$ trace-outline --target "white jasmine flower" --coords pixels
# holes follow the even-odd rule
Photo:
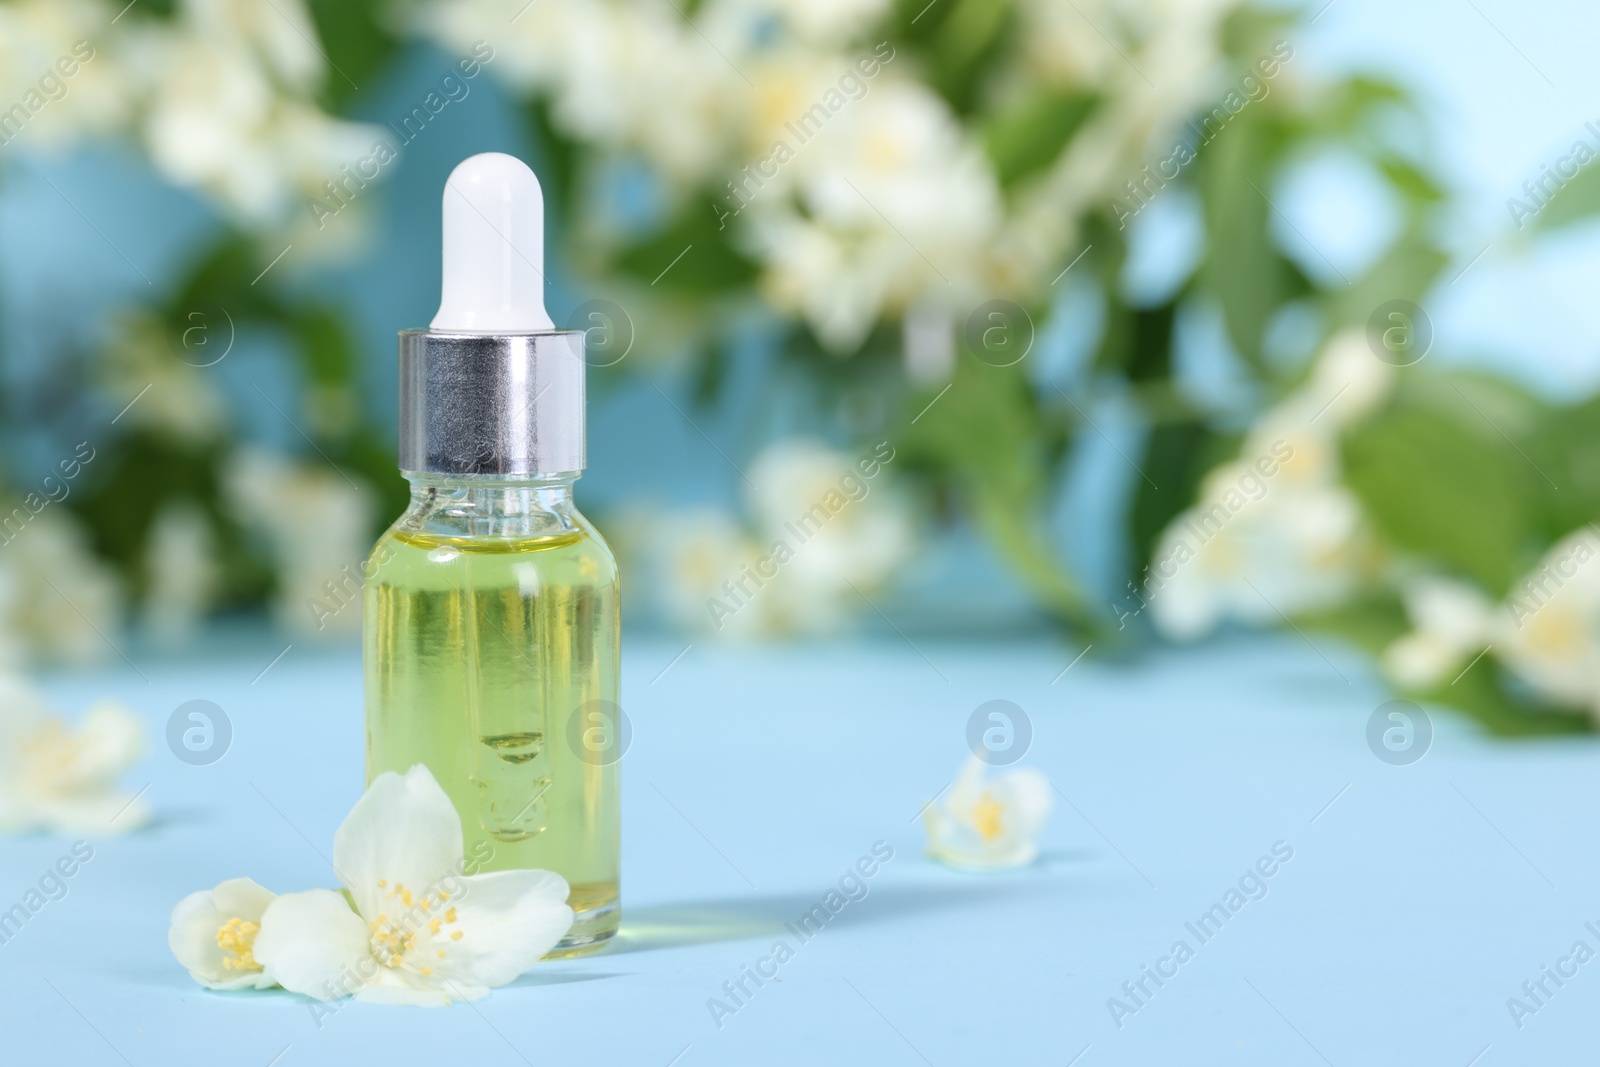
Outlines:
[[[281,895],[266,908],[253,944],[254,957],[283,988],[323,1000],[352,994],[359,1000],[391,1004],[442,1005],[457,1000],[476,1000],[519,976],[552,949],[572,924],[573,913],[566,903],[569,887],[562,877],[545,870],[509,870],[465,876],[462,825],[454,806],[427,768],[419,763],[403,776],[388,771],[375,779],[335,835],[333,861],[349,896],[326,889]]]
[[[184,21],[192,25],[198,36],[213,40],[225,39],[246,45],[272,73],[289,85],[312,89],[318,86],[325,74],[323,54],[316,46],[316,27],[303,0],[275,0],[264,6],[252,0],[183,0],[180,6]]]
[[[247,877],[223,881],[212,890],[198,891],[184,898],[173,910],[167,941],[173,954],[199,984],[215,990],[262,989],[276,985],[253,955],[254,944],[266,908],[277,897]]]
[[[998,229],[1003,211],[997,181],[981,149],[934,91],[888,68],[878,74],[863,97],[845,102],[820,131],[799,148],[784,174],[794,185],[794,198],[772,197],[765,189],[750,198],[748,239],[755,254],[767,264],[764,286],[776,305],[802,315],[825,344],[844,352],[858,345],[881,315],[902,313],[926,293],[937,292],[957,302],[980,289],[977,267]]]
[[[165,644],[180,644],[193,636],[210,605],[217,578],[214,539],[210,522],[200,508],[190,501],[164,505],[152,523],[145,561],[147,584],[143,612],[146,632]]]
[[[1348,330],[1332,337],[1313,366],[1311,378],[1298,395],[1298,403],[1309,410],[1309,418],[1333,429],[1349,426],[1378,408],[1391,394],[1398,373],[1396,367],[1375,357],[1362,330]]]
[[[371,489],[353,484],[325,461],[301,463],[261,451],[244,451],[224,474],[226,495],[243,524],[264,531],[276,564],[278,594],[273,606],[275,621],[287,630],[309,637],[359,634],[361,617],[359,606],[350,607],[359,597],[362,565],[372,541],[376,502]]]
[[[902,360],[908,378],[919,387],[940,387],[954,375],[957,357],[957,323],[951,308],[939,301],[923,300],[908,310],[902,325]]]
[[[582,138],[639,151],[670,180],[684,187],[730,166],[729,150],[741,125],[748,86],[739,70],[741,44],[702,18],[697,29],[687,24],[674,8],[640,5],[624,8],[603,4],[591,7],[593,17],[574,20],[571,35],[561,43],[564,78],[553,103],[554,120]],[[667,98],[673,106],[660,106]]]
[[[1451,677],[1465,662],[1492,641],[1495,624],[1494,605],[1475,588],[1447,578],[1428,577],[1406,583],[1401,594],[1414,630],[1393,642],[1383,654],[1382,662],[1387,675],[1400,686],[1413,689],[1427,688]]]
[[[208,445],[228,431],[228,402],[215,384],[216,373],[200,365],[224,357],[235,329],[229,322],[201,312],[189,331],[181,335],[174,349],[188,341],[185,359],[175,358],[162,322],[146,311],[131,311],[118,316],[104,360],[99,369],[100,383],[117,408],[139,398],[123,415],[120,426],[145,429],[188,445]]]
[[[762,544],[784,545],[789,549],[775,576],[754,595],[764,600],[775,628],[816,633],[836,630],[865,606],[856,590],[869,591],[885,583],[912,552],[915,522],[903,498],[891,491],[883,464],[892,461],[893,451],[861,458],[833,449],[814,439],[788,438],[763,449],[751,465],[751,480],[759,487],[749,493]]]
[[[0,105],[13,125],[5,132],[17,136],[15,105],[21,105],[28,114],[20,135],[24,145],[53,149],[84,135],[108,131],[128,117],[127,81],[103,43],[103,31],[110,15],[105,4],[91,0],[25,0],[0,6]]]
[[[1493,622],[1492,645],[1496,656],[1544,697],[1559,705],[1586,712],[1600,723],[1600,558],[1600,537],[1589,527],[1569,535],[1549,550],[1538,566],[1514,588]]]
[[[1099,103],[1053,164],[1018,187],[1003,231],[991,247],[986,266],[999,289],[1015,295],[1035,292],[1082,249],[1077,223],[1087,210],[1105,210],[1111,197],[1125,197],[1124,181],[1144,180],[1140,168],[1172,156],[1175,144],[1194,140],[1183,128],[1184,120],[1219,103],[1229,88],[1222,66],[1221,29],[1237,0],[1095,0],[1067,5],[1049,0],[1023,0],[1018,6],[1020,60],[1010,68],[1011,82],[997,87],[1002,95],[1025,99],[1043,87],[1075,89],[1098,98]]]
[[[0,650],[15,664],[31,660],[56,661],[80,665],[106,660],[117,653],[109,642],[119,626],[123,592],[115,572],[91,552],[88,535],[79,520],[58,503],[47,503],[13,534],[0,547]],[[19,509],[26,516],[31,510],[26,499]]]
[[[1183,641],[1201,637],[1228,618],[1260,626],[1281,624],[1284,616],[1332,607],[1345,599],[1371,570],[1371,543],[1356,498],[1342,487],[1272,488],[1261,498],[1227,496],[1220,478],[1207,481],[1211,490],[1196,507],[1180,514],[1159,542],[1147,594],[1155,623],[1169,637]],[[1229,509],[1228,503],[1243,500],[1237,511]],[[1237,468],[1220,468],[1222,478]]]
[[[1161,537],[1140,597],[1148,601],[1156,626],[1169,637],[1182,640],[1198,638],[1229,618],[1255,625],[1275,625],[1296,613],[1329,609],[1342,602],[1378,571],[1375,543],[1356,496],[1340,483],[1338,431],[1380,405],[1393,384],[1393,371],[1347,334],[1332,339],[1314,366],[1308,383],[1265,414],[1248,434],[1239,458],[1207,474],[1195,506],[1178,515]]]
[[[10,832],[43,831],[98,836],[124,833],[146,823],[150,813],[139,797],[117,787],[117,778],[141,758],[144,748],[144,722],[121,705],[103,701],[92,706],[79,724],[73,727],[53,713],[40,693],[19,676],[0,676],[0,829]]]
[[[128,94],[138,101],[140,131],[155,166],[177,184],[204,190],[243,221],[256,224],[279,222],[307,196],[324,196],[323,182],[341,179],[340,167],[364,157],[383,134],[382,128],[335,119],[318,108],[314,96],[324,77],[324,58],[315,43],[315,27],[301,0],[278,0],[265,6],[240,0],[187,0],[170,22],[136,22],[122,28],[117,47]]]
[[[527,6],[525,0],[441,0],[403,12],[417,31],[435,39],[454,54],[469,55],[475,43],[483,40],[496,50],[492,71],[520,90],[559,90],[571,70],[567,47],[587,23],[602,23],[611,16],[606,0],[565,0],[557,5],[542,2]]]
[[[322,196],[322,182],[341,178],[339,168],[364,156],[384,133],[379,129],[329,118],[305,98],[297,98],[275,82],[260,60],[240,41],[170,33],[144,40],[150,54],[136,57],[146,68],[152,87],[143,127],[146,146],[156,167],[176,183],[205,190],[247,221],[258,223],[277,220],[299,205],[299,195]]]
[[[986,776],[987,765],[975,755],[969,757],[947,794],[927,807],[924,815],[929,855],[942,863],[966,870],[997,870],[1026,866],[1038,858],[1037,839],[1054,805],[1048,778],[1040,771],[1025,768],[999,771]]]
[[[803,40],[820,43],[837,43],[853,39],[883,17],[889,8],[889,0],[722,0],[709,6],[740,11],[750,16],[776,16],[791,31]]]
[[[717,11],[698,11],[691,26],[673,7],[575,0],[527,5],[521,0],[450,0],[418,10],[417,25],[462,55],[483,40],[497,50],[489,72],[524,90],[546,91],[551,99],[553,121],[571,136],[608,148],[627,148],[643,154],[669,180],[684,186],[730,167],[729,149],[739,135],[748,87],[740,70],[749,62],[743,51],[748,42],[727,32]]]
[[[648,566],[654,570],[661,610],[672,624],[696,631],[707,631],[730,637],[748,635],[764,628],[761,605],[736,606],[730,615],[712,609],[712,602],[728,603],[728,586],[756,563],[761,555],[734,517],[718,509],[703,508],[658,516],[650,520],[647,538]]]

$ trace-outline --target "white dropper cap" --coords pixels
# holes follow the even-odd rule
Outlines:
[[[534,172],[518,158],[502,153],[483,153],[469,157],[455,168],[446,183],[443,199],[443,272],[441,305],[429,328],[435,331],[478,333],[517,333],[553,330],[553,323],[545,308],[543,258],[544,215],[542,191]]]

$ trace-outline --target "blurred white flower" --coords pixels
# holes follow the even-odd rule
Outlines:
[[[144,723],[118,703],[102,702],[92,706],[75,727],[52,712],[41,693],[20,677],[0,674],[0,830],[16,833],[35,830],[97,836],[125,833],[148,822],[149,810],[138,795],[118,788],[116,779],[140,759],[144,748]]]
[[[215,375],[204,372],[203,363],[222,358],[232,331],[225,323],[205,323],[171,345],[162,323],[147,312],[135,310],[121,315],[116,322],[100,368],[101,385],[114,403],[129,405],[119,418],[120,426],[146,429],[187,444],[207,444],[222,435],[228,424],[227,404],[216,386]],[[195,345],[192,349],[183,348],[184,339]]]
[[[1378,408],[1391,395],[1397,376],[1397,367],[1375,357],[1363,331],[1348,330],[1332,337],[1314,365],[1310,379],[1295,398],[1310,422],[1337,429],[1352,425]]]
[[[1162,632],[1175,639],[1199,638],[1228,618],[1260,626],[1274,624],[1297,613],[1331,608],[1342,602],[1376,571],[1376,548],[1356,497],[1339,482],[1338,431],[1379,404],[1393,383],[1393,370],[1356,344],[1350,334],[1331,340],[1313,369],[1309,383],[1266,414],[1249,433],[1238,460],[1219,467],[1204,478],[1196,505],[1178,516],[1159,540],[1145,587],[1155,623]]]
[[[606,147],[636,150],[660,168],[665,178],[685,186],[727,167],[741,126],[748,86],[739,68],[744,42],[728,35],[716,23],[715,13],[697,13],[692,26],[672,5],[620,4],[599,0],[564,0],[527,5],[524,0],[449,0],[417,10],[418,28],[439,38],[447,47],[464,54],[479,40],[496,48],[495,72],[525,90],[538,88],[551,94],[553,119],[570,135]]]
[[[79,665],[101,661],[115,654],[111,636],[120,627],[122,588],[113,570],[93,554],[83,525],[60,505],[51,504],[36,514],[13,536],[0,546],[0,656],[12,663],[53,660]]]
[[[1490,639],[1494,655],[1544,697],[1559,705],[1584,712],[1600,723],[1600,558],[1600,538],[1591,527],[1573,533],[1551,548],[1535,569],[1512,589],[1503,607],[1496,613]]]
[[[1066,6],[1049,0],[1021,0],[1017,7],[1023,63],[1033,75],[1049,85],[1121,90],[1125,96],[1140,92],[1147,100],[1193,95],[1215,71],[1220,54],[1220,32],[1223,19],[1239,5],[1238,0],[1082,0]]]
[[[795,192],[794,198],[758,195],[749,207],[748,241],[765,266],[764,287],[775,305],[803,316],[824,343],[843,352],[859,344],[880,316],[897,316],[929,291],[941,291],[954,301],[980,292],[979,263],[998,230],[1002,213],[998,183],[982,151],[944,102],[930,89],[891,69],[880,72],[864,96],[842,108],[812,140],[801,146],[786,170]]]
[[[941,386],[953,376],[956,366],[956,322],[950,308],[942,302],[923,300],[908,310],[902,325],[902,343],[903,365],[910,380],[920,387]]]
[[[476,42],[485,41],[496,50],[495,72],[523,91],[559,89],[569,71],[568,43],[580,35],[582,25],[602,23],[611,16],[608,0],[565,0],[561,3],[538,2],[530,5],[524,0],[440,0],[434,3],[417,5],[406,12],[413,30],[438,40],[446,49],[462,55],[469,53]]]
[[[1018,9],[1021,61],[1011,69],[1015,83],[1000,89],[1022,97],[1044,85],[1059,90],[1075,89],[1098,100],[1094,109],[1055,162],[1019,186],[1002,232],[993,243],[985,260],[996,289],[1013,295],[1035,292],[1083,248],[1076,222],[1087,209],[1103,209],[1142,168],[1170,155],[1188,116],[1214,105],[1226,92],[1220,34],[1227,15],[1239,6],[1238,0],[1091,0],[1067,5],[1050,0],[1023,0]]]
[[[224,492],[243,525],[264,532],[274,557],[277,592],[273,607],[275,621],[286,630],[306,636],[359,634],[361,621],[360,609],[343,610],[355,595],[350,587],[352,569],[358,569],[370,550],[377,503],[371,488],[351,482],[325,462],[301,462],[250,449],[236,457],[225,472]]]
[[[904,499],[892,491],[882,465],[893,458],[893,449],[859,459],[810,438],[786,438],[766,448],[752,462],[750,501],[761,545],[783,544],[790,549],[771,580],[756,593],[765,603],[769,627],[783,632],[832,633],[866,607],[860,597],[883,584],[910,555],[914,541],[914,520]]]
[[[296,45],[289,42],[285,19],[311,25],[299,0],[278,0],[264,9],[242,3],[193,0],[184,6],[174,28],[131,28],[122,54],[147,94],[142,130],[153,161],[173,182],[206,190],[248,221],[258,223],[281,220],[304,196],[323,195],[322,184],[340,177],[339,168],[367,154],[377,139],[389,139],[379,128],[330,118],[311,99],[321,75],[321,54],[311,49],[311,32]]]
[[[146,631],[155,641],[175,646],[192,638],[211,603],[218,575],[212,526],[204,512],[190,501],[166,504],[153,519],[145,556],[146,587],[141,608]]]
[[[1425,577],[1406,582],[1401,595],[1414,630],[1393,642],[1381,656],[1385,672],[1398,685],[1410,689],[1428,688],[1453,677],[1466,661],[1491,641],[1495,625],[1495,606],[1476,589],[1464,583],[1441,577]]]
[[[990,92],[1024,102],[1069,86],[1097,99],[1096,108],[1059,158],[1017,193],[1009,213],[977,131],[967,129],[942,98],[868,31],[890,12],[889,0],[709,0],[687,21],[669,6],[582,0],[527,5],[521,0],[447,0],[416,9],[414,26],[458,52],[487,39],[503,57],[494,70],[524,92],[547,93],[562,131],[598,147],[641,153],[679,193],[698,181],[735,186],[736,236],[763,267],[763,287],[775,305],[806,320],[829,348],[848,352],[882,317],[897,317],[930,293],[961,305],[985,297],[1035,295],[1077,248],[1076,218],[1102,201],[1158,147],[1166,154],[1183,118],[1225,88],[1220,77],[1220,25],[1239,0],[1088,0],[1078,9],[1047,0],[1024,0],[1018,5],[1020,59]],[[792,128],[821,103],[828,117],[802,138]],[[864,59],[875,73],[857,78]]]
[[[181,0],[179,7],[182,19],[200,37],[243,44],[267,70],[288,85],[307,92],[319,87],[325,74],[323,54],[316,43],[317,30],[303,0],[272,0],[264,5],[254,0]]]
[[[728,587],[757,562],[759,555],[756,546],[733,517],[718,509],[700,508],[642,518],[642,543],[647,547],[645,564],[653,572],[663,614],[672,625],[694,631],[713,632],[726,637],[747,636],[764,628],[760,610],[737,610],[725,615],[712,611],[709,605],[728,596]]]
[[[887,13],[891,6],[889,0],[715,0],[707,6],[716,9],[730,9],[750,16],[777,18],[799,38],[808,42],[834,44],[855,39]]]
[[[24,145],[51,148],[92,133],[107,132],[126,120],[129,113],[126,83],[114,57],[96,43],[113,12],[96,0],[25,0],[0,5],[0,111],[8,122],[3,131],[7,138],[22,135]],[[25,117],[14,110],[20,105],[28,113]]]
[[[884,468],[895,456],[886,443],[857,457],[832,449],[817,440],[785,439],[762,451],[747,468],[753,484],[747,499],[753,522],[749,530],[727,512],[705,508],[636,517],[628,538],[653,573],[666,617],[675,625],[724,637],[835,632],[868,607],[860,597],[883,585],[910,554],[914,543],[914,521],[908,504],[888,483]]]
[[[1037,840],[1054,805],[1048,778],[1040,771],[1025,768],[986,773],[987,765],[974,754],[967,760],[948,792],[925,809],[924,822],[928,835],[928,855],[946,865],[967,870],[998,870],[1030,865],[1038,857]]]
[[[1369,551],[1356,498],[1337,486],[1274,491],[1216,533],[1205,535],[1208,514],[1223,506],[1216,496],[1204,496],[1200,507],[1180,515],[1161,540],[1156,556],[1172,574],[1152,589],[1151,606],[1157,626],[1168,636],[1182,641],[1200,637],[1230,618],[1254,625],[1275,625],[1294,613],[1334,607],[1358,586]]]
[[[225,880],[213,889],[194,893],[182,899],[172,912],[168,937],[169,948],[197,983],[212,989],[221,990],[269,988],[276,984],[253,957],[254,942],[265,910],[277,897],[247,877]]]
[[[244,223],[280,223],[306,196],[321,195],[323,183],[340,177],[340,167],[368,154],[381,128],[332,118],[314,100],[325,76],[325,57],[316,42],[316,29],[303,0],[181,0],[171,18],[146,18],[117,4],[84,0],[26,0],[0,7],[0,111],[24,128],[27,144],[54,145],[131,124],[140,134],[155,166],[174,183],[206,192]],[[112,34],[105,33],[112,20],[125,16]]]

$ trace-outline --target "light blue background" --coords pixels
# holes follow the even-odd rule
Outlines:
[[[68,706],[114,691],[148,717],[157,748],[135,776],[160,819],[142,834],[96,845],[95,859],[0,952],[0,1001],[7,1063],[266,1065],[288,1045],[279,1065],[417,1062],[667,1064],[765,1064],[974,1064],[1067,1064],[1100,1064],[1465,1065],[1488,1046],[1481,1065],[1579,1063],[1600,1006],[1600,961],[1591,962],[1519,1031],[1505,1002],[1580,939],[1600,950],[1584,921],[1600,922],[1600,860],[1586,842],[1599,796],[1593,741],[1503,743],[1482,738],[1455,716],[1435,714],[1432,750],[1410,767],[1381,763],[1366,746],[1366,721],[1385,696],[1356,658],[1288,636],[1214,645],[1131,663],[1071,662],[1078,648],[926,642],[784,650],[705,649],[665,643],[634,641],[626,647],[623,694],[635,733],[624,771],[624,935],[610,953],[544,965],[477,1006],[428,1011],[350,1004],[318,1029],[307,1003],[287,994],[214,994],[195,987],[166,951],[167,912],[184,893],[246,874],[281,892],[331,884],[330,838],[361,789],[360,671],[354,655],[292,652],[252,685],[271,653],[183,667],[144,665],[148,686],[126,669],[59,682],[54,693]],[[972,708],[998,696],[1018,703],[1036,732],[1024,765],[1044,769],[1061,791],[1035,867],[993,877],[954,873],[923,859],[918,811],[955,773]],[[897,853],[854,902],[719,1031],[705,1005],[880,839]],[[231,751],[210,767],[183,765],[158,740],[170,710],[195,697],[220,703],[235,727]],[[1184,930],[1280,840],[1295,854],[1208,945]],[[1105,1002],[1182,937],[1197,955],[1119,1030]],[[9,906],[68,845],[63,840],[0,840],[0,905]]]

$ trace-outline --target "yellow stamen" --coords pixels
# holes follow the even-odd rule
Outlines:
[[[451,932],[451,941],[458,941],[463,937],[463,932],[459,930]]]
[[[225,970],[254,971],[262,969],[253,957],[253,942],[259,930],[259,924],[234,917],[219,927],[215,936],[216,943],[226,954],[222,962]]]
[[[991,842],[1003,836],[1005,829],[1002,819],[1004,805],[994,799],[992,794],[985,791],[973,808],[972,817],[973,824],[985,842]]]

